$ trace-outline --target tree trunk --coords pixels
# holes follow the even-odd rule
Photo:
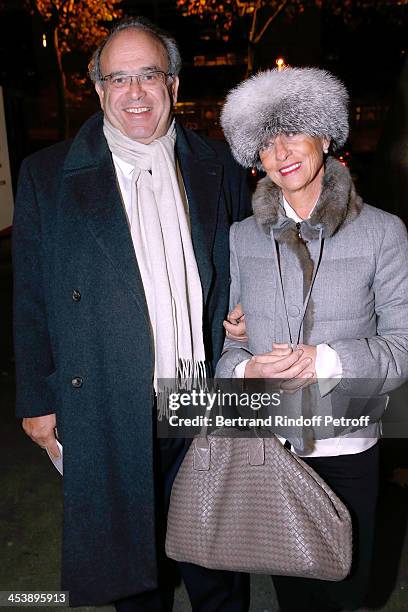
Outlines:
[[[255,50],[255,46],[253,42],[249,40],[248,45],[247,67],[246,76],[246,78],[250,77],[253,74],[254,70]]]
[[[274,13],[267,18],[262,28],[258,29],[258,9],[261,7],[258,5],[253,12],[251,25],[248,40],[248,52],[247,71],[246,78],[253,74],[255,66],[255,54],[256,46],[260,41],[270,26],[284,9],[286,7],[288,0],[282,0],[278,7],[276,9]]]
[[[252,15],[251,23],[248,36],[248,48],[247,65],[246,78],[250,77],[254,71],[255,44],[255,40],[257,23],[258,11],[256,7]]]
[[[53,49],[56,80],[57,98],[58,120],[58,135],[60,141],[69,137],[69,126],[67,102],[66,81],[63,69],[61,55],[59,47],[58,34],[57,27],[51,26],[49,30],[49,37],[53,42]]]

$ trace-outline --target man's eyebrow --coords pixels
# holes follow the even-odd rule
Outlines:
[[[137,69],[137,71],[133,72],[128,71],[124,70],[120,70],[110,73],[116,75],[137,74],[152,71],[160,71],[165,72],[160,66],[156,65],[152,65],[150,66],[144,66]]]
[[[164,72],[162,68],[160,66],[156,65],[150,65],[152,66],[141,67],[140,70],[144,72],[144,71],[159,70]]]

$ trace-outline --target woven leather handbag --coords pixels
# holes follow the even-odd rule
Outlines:
[[[189,562],[209,568],[256,573],[294,576],[336,581],[344,579],[349,573],[352,556],[352,526],[348,510],[330,488],[309,466],[281,444],[277,438],[231,438],[231,431],[220,430],[194,439],[177,475],[173,486],[168,517],[166,544],[166,554],[175,560]]]

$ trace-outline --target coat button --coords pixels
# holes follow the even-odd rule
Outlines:
[[[71,383],[74,388],[78,388],[82,387],[83,383],[83,378],[81,377],[74,377],[71,381]]]
[[[288,312],[289,316],[294,317],[298,317],[300,313],[300,309],[295,305],[290,305],[288,309]]]
[[[79,302],[81,299],[81,293],[77,290],[73,290],[72,294],[72,298],[75,302]]]

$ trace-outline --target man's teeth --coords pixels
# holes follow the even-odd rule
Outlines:
[[[301,165],[301,163],[296,163],[292,165],[284,168],[280,170],[281,174],[286,174],[294,170],[298,169]]]
[[[140,107],[136,108],[129,108],[125,109],[125,112],[136,114],[147,112],[150,110],[148,107]]]

